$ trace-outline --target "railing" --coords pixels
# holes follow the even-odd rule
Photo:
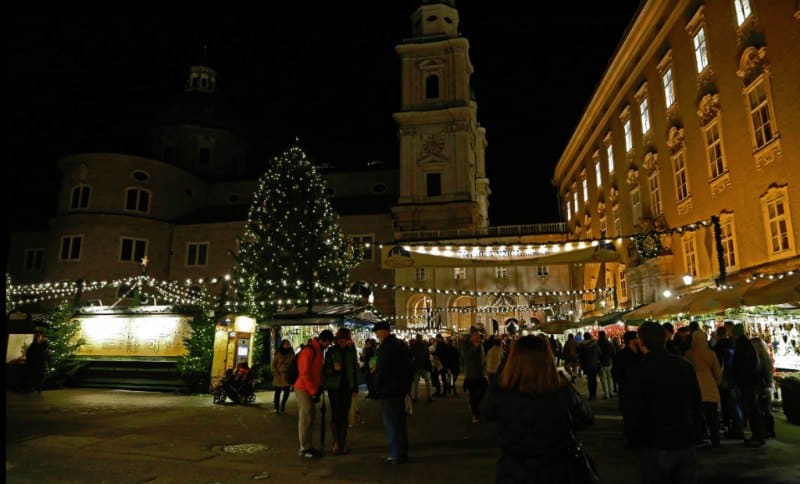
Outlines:
[[[436,230],[424,230],[395,232],[396,241],[433,240],[441,240],[476,237],[509,236],[540,234],[568,233],[567,224],[562,222],[553,223],[499,226],[479,228],[448,229]]]

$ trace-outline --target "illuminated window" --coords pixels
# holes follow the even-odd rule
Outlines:
[[[465,280],[466,278],[466,269],[463,267],[455,267],[454,270],[453,276],[455,280]]]
[[[187,255],[186,266],[203,266],[207,265],[207,261],[209,244],[208,242],[189,242],[187,245]]]
[[[683,236],[682,241],[686,273],[694,277],[698,276],[695,240],[695,233],[692,232]]]
[[[416,268],[415,269],[415,281],[420,282],[425,281],[427,278],[427,272],[426,268],[422,267],[418,267]]]
[[[59,261],[80,261],[82,241],[83,236],[79,235],[69,235],[61,237],[61,243]]]
[[[43,267],[43,261],[44,249],[40,248],[30,248],[25,250],[24,269],[26,271],[32,272],[35,271],[41,271]]]
[[[667,66],[662,75],[662,82],[663,84],[666,103],[666,107],[668,108],[672,107],[676,99],[674,87],[672,71],[671,66]]]
[[[499,266],[495,267],[495,277],[498,279],[507,279],[508,277],[508,270],[506,266]]]
[[[618,205],[614,205],[612,208],[612,214],[614,230],[614,235],[618,237],[622,236],[622,229],[621,216],[620,209]]]
[[[642,219],[643,213],[641,197],[641,191],[640,186],[637,184],[631,187],[631,193],[630,191],[632,210],[633,224],[636,225],[640,223]]]
[[[609,173],[614,173],[614,165],[613,146],[609,137],[608,142],[606,149],[608,168]]]
[[[139,188],[128,188],[126,191],[126,202],[125,209],[131,211],[135,211],[144,213],[148,213],[149,211],[150,191]]]
[[[685,155],[684,151],[681,151],[673,157],[673,167],[676,190],[676,197],[679,202],[689,198],[689,189],[688,178],[685,160]]]
[[[709,167],[710,178],[715,179],[727,171],[726,164],[723,153],[720,133],[720,129],[718,120],[713,120],[705,129],[705,138],[707,159]]]
[[[766,82],[763,77],[753,83],[747,91],[746,94],[751,115],[751,126],[753,130],[754,140],[756,149],[760,149],[775,138],[774,131],[771,120],[772,119],[768,93],[765,87]]]
[[[141,262],[147,251],[147,239],[138,239],[123,237],[120,240],[120,255],[119,260],[123,262]]]
[[[567,220],[570,221],[572,217],[572,206],[571,199],[569,195],[569,193],[567,193],[566,198],[566,208]]]
[[[645,96],[640,99],[639,104],[641,125],[643,134],[644,134],[651,130],[648,104],[648,100],[646,96]]]
[[[709,64],[708,57],[708,51],[704,26],[701,25],[697,30],[692,37],[695,55],[696,65],[698,73],[702,72]]]
[[[600,163],[599,159],[595,161],[596,186],[599,188],[602,186],[602,177],[601,172]]]
[[[70,207],[73,210],[80,209],[84,209],[88,208],[91,190],[91,187],[84,185],[80,185],[72,188],[72,193]]]
[[[620,297],[623,299],[628,299],[628,289],[627,280],[626,269],[624,264],[619,264],[619,285]]]
[[[750,17],[751,13],[751,9],[749,0],[734,0],[734,4],[736,12],[737,21],[737,25],[739,26],[743,25],[746,20]]]
[[[374,234],[368,234],[364,235],[355,235],[351,236],[354,244],[362,251],[362,260],[367,260],[372,261],[374,257],[373,244],[374,246]]]
[[[588,181],[585,177],[582,181],[582,189],[583,199],[584,203],[587,203],[589,199],[588,192]]]
[[[624,130],[625,142],[626,152],[630,152],[633,148],[632,128],[631,124],[631,120],[629,119],[625,119],[623,124]]]
[[[648,179],[650,194],[650,202],[652,213],[655,216],[661,215],[663,212],[660,190],[660,184],[657,170],[655,170],[649,174]]]
[[[736,242],[734,218],[733,214],[722,214],[720,217],[721,235],[721,239],[723,250],[723,257],[726,268],[731,269],[737,268]]]
[[[766,234],[768,238],[767,245],[770,255],[781,255],[792,252],[794,243],[793,238],[787,187],[780,188],[773,188],[761,199],[762,211],[766,228]]]
[[[537,275],[541,277],[548,276],[550,275],[549,266],[547,265],[541,265],[541,264],[537,266]]]
[[[573,206],[576,214],[577,214],[579,205],[578,204],[578,194],[576,190],[574,193],[573,191]]]

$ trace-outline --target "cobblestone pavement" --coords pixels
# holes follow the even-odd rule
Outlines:
[[[493,425],[488,422],[471,423],[466,395],[417,403],[409,421],[410,463],[390,467],[381,462],[387,449],[377,401],[359,399],[363,423],[351,428],[348,440],[350,454],[334,457],[330,452],[330,435],[326,435],[326,455],[311,460],[298,457],[296,405],[292,396],[285,415],[272,414],[272,392],[258,392],[254,405],[214,405],[210,395],[183,395],[115,390],[63,389],[34,394],[6,393],[6,480],[12,483],[66,482],[153,483],[230,483],[260,480],[272,482],[443,482],[492,483],[498,454]],[[778,438],[759,449],[745,449],[739,441],[724,441],[722,449],[698,448],[702,483],[800,483],[800,427],[788,424],[782,414],[776,414]],[[623,447],[617,399],[592,401],[597,423],[579,435],[597,462],[604,483],[636,483],[635,453]],[[315,421],[315,443],[319,441],[319,420]],[[578,380],[577,387],[586,395],[584,381]]]

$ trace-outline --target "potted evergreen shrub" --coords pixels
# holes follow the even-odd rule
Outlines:
[[[800,372],[793,372],[784,374],[780,376],[780,385],[782,397],[782,404],[784,413],[788,421],[796,425],[800,425]]]

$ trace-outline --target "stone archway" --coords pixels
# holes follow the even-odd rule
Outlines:
[[[423,328],[427,327],[431,320],[433,305],[433,301],[430,296],[423,294],[417,294],[412,296],[408,299],[406,307],[407,325],[408,329],[417,328]]]
[[[458,296],[451,303],[450,307],[455,309],[450,318],[451,326],[455,326],[456,331],[467,330],[474,325],[475,319],[475,314],[474,309],[476,306],[476,299],[471,296]],[[468,310],[469,311],[459,312],[458,309]]]

